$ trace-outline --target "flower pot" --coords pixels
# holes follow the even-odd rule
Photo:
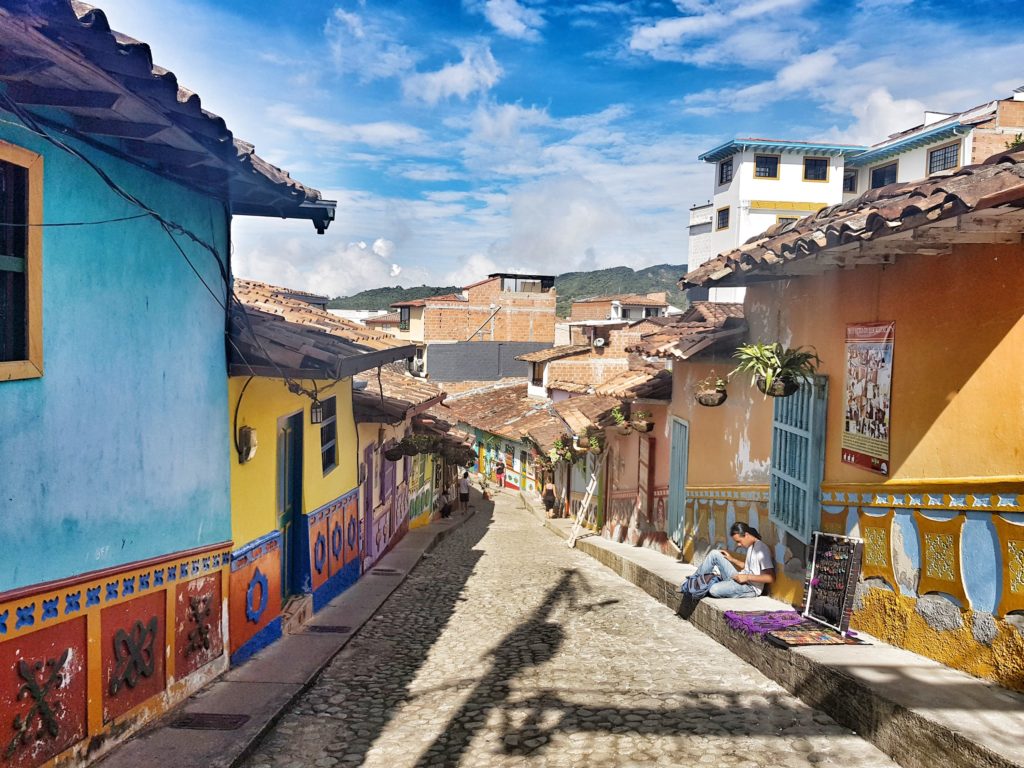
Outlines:
[[[589,448],[591,444],[591,439],[587,436],[584,435],[577,438],[577,443],[580,447],[585,449]]]
[[[398,461],[404,458],[405,454],[402,450],[395,448],[389,448],[383,452],[384,458],[393,462]]]
[[[653,422],[648,421],[644,420],[645,421],[637,421],[631,422],[631,425],[634,430],[640,433],[646,433],[651,431],[654,426]]]
[[[695,393],[695,398],[700,405],[708,407],[716,407],[721,405],[728,399],[727,390],[709,390],[699,391]]]
[[[632,426],[627,422],[624,422],[615,426],[619,434],[624,436],[629,434],[632,430]]]
[[[755,382],[758,389],[764,394],[773,397],[787,397],[792,395],[797,392],[800,387],[800,383],[798,379],[782,378],[778,378],[774,379],[770,388],[766,386],[766,380],[762,376],[757,376]]]
[[[599,455],[603,452],[603,447],[600,443],[594,442],[589,445],[588,451],[593,455]]]

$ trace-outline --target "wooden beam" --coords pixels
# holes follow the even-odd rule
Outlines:
[[[15,83],[8,86],[8,94],[12,100],[21,104],[41,106],[49,106],[74,108],[109,109],[113,107],[120,98],[120,94],[111,92],[56,88],[46,88],[20,83]]]
[[[84,133],[102,136],[137,139],[148,139],[167,128],[167,125],[123,120],[102,118],[79,115],[74,115],[74,122],[76,129]]]

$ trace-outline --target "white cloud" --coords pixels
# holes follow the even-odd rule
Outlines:
[[[920,124],[926,107],[923,103],[914,99],[895,99],[888,89],[879,87],[874,89],[864,97],[849,106],[854,122],[843,130],[834,128],[826,133],[825,137],[833,140],[856,144],[871,144],[880,142],[891,134]]]
[[[544,18],[540,12],[516,0],[468,0],[464,3],[468,10],[483,14],[489,23],[501,34],[509,38],[531,41],[540,40],[539,30],[544,26]]]
[[[346,11],[338,7],[327,21],[324,31],[335,65],[339,72],[356,74],[362,84],[401,75],[413,69],[416,63],[417,57],[414,51],[396,40],[392,31],[398,24],[400,17],[390,14],[384,14],[374,17]]]
[[[268,115],[281,124],[315,135],[320,139],[338,143],[347,142],[359,143],[377,147],[416,143],[424,140],[424,134],[420,129],[407,124],[387,121],[368,123],[343,123],[302,113],[290,104],[274,104],[267,108]]]
[[[448,64],[438,71],[412,74],[403,81],[403,92],[407,98],[424,102],[430,106],[454,96],[464,101],[471,95],[478,92],[486,92],[498,82],[503,71],[486,45],[466,45],[461,49],[462,61],[454,64]]]
[[[461,286],[468,285],[481,279],[486,275],[505,270],[484,253],[472,253],[461,262],[458,267],[447,273],[442,282],[446,285],[454,285]]]

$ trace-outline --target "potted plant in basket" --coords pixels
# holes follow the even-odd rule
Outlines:
[[[612,410],[610,414],[620,434],[624,435],[628,435],[632,428],[620,406],[616,406]]]
[[[794,394],[799,388],[801,382],[812,378],[821,362],[815,350],[803,347],[787,348],[777,342],[770,344],[759,343],[743,345],[737,348],[734,355],[740,362],[732,373],[752,373],[756,385],[763,394],[775,397],[785,397]]]
[[[727,388],[728,380],[717,376],[713,369],[709,375],[697,383],[694,387],[695,398],[700,405],[708,407],[716,407],[722,405],[727,399]]]
[[[630,424],[634,430],[641,433],[645,433],[651,431],[654,425],[651,419],[652,415],[649,411],[633,411],[630,420]]]

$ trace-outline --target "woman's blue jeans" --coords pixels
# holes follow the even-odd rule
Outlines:
[[[723,581],[713,584],[708,593],[710,597],[721,598],[736,598],[755,597],[760,594],[756,587],[750,584],[740,584],[731,578],[739,572],[734,565],[718,550],[713,550],[708,553],[696,572],[698,574],[707,574],[717,570]]]

